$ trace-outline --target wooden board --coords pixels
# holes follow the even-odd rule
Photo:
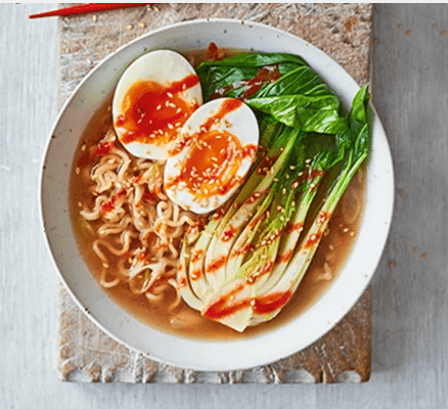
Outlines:
[[[59,308],[58,370],[61,379],[67,381],[202,383],[300,383],[363,382],[369,380],[370,372],[371,319],[371,291],[370,286],[354,307],[335,328],[310,347],[276,363],[243,371],[223,372],[197,372],[159,364],[115,342],[94,325],[74,303],[61,284],[59,290]],[[314,4],[161,4],[157,6],[104,12],[98,15],[87,15],[61,18],[59,24],[59,107],[70,94],[82,78],[103,58],[118,47],[151,30],[177,22],[209,17],[233,18],[246,21],[256,21],[280,28],[305,39],[321,49],[337,61],[362,85],[369,79],[369,55],[371,39],[371,4],[338,4],[334,5]]]

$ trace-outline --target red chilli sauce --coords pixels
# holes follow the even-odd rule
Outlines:
[[[251,307],[253,310],[254,314],[262,315],[271,313],[281,308],[288,303],[292,295],[292,291],[278,292],[255,298],[246,298],[233,303],[229,303],[232,296],[233,296],[242,289],[238,287],[222,297],[203,312],[202,315],[207,318],[215,320],[219,320],[230,316],[243,309]]]

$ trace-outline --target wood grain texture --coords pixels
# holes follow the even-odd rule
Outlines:
[[[56,309],[57,275],[44,243],[39,216],[38,198],[39,167],[51,125],[57,113],[57,19],[27,21],[28,14],[55,8],[55,4],[0,4],[0,192],[0,407],[7,409],[89,408],[112,409],[147,406],[156,409],[204,409],[217,408],[230,409],[286,408],[317,409],[446,409],[448,400],[448,301],[447,230],[448,200],[447,196],[448,148],[446,136],[448,37],[439,33],[448,29],[448,7],[444,4],[375,4],[373,11],[373,81],[375,105],[386,129],[393,152],[397,191],[394,217],[388,242],[372,283],[372,375],[369,382],[359,385],[347,384],[312,386],[304,384],[282,385],[249,384],[235,385],[192,384],[188,385],[115,383],[103,384],[59,382],[57,371],[57,320]],[[386,266],[392,259],[395,263],[393,269]],[[421,258],[423,252],[429,253],[427,259]],[[404,33],[412,29],[411,37]]]
[[[273,364],[244,371],[216,373],[196,372],[159,364],[132,351],[112,340],[86,318],[76,307],[68,294],[61,286],[59,300],[59,371],[61,380],[104,382],[122,381],[128,382],[207,383],[307,383],[362,382],[368,380],[370,372],[371,289],[367,291],[352,310],[333,330],[307,349]],[[371,30],[371,5],[353,5],[241,4],[237,5],[201,4],[164,4],[159,7],[130,9],[106,12],[94,18],[90,15],[60,19],[59,32],[60,46],[59,69],[59,103],[63,102],[79,81],[99,61],[112,51],[147,31],[177,22],[207,17],[226,17],[269,24],[303,37],[336,59],[361,84],[368,80],[370,36]]]

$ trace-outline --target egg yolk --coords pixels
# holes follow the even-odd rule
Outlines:
[[[213,195],[224,194],[241,182],[241,178],[236,175],[241,163],[243,156],[243,151],[239,140],[232,134],[226,131],[215,130],[208,133],[195,143],[188,152],[182,167],[181,179],[187,188],[200,198],[204,198]]]
[[[117,116],[115,125],[126,129],[120,139],[122,143],[127,144],[135,141],[148,144],[163,145],[176,139],[179,132],[185,122],[198,107],[197,101],[188,102],[184,99],[182,94],[185,90],[194,86],[199,83],[198,75],[192,74],[179,81],[173,82],[168,86],[152,81],[138,81],[131,86],[124,98],[121,109],[122,114]]]

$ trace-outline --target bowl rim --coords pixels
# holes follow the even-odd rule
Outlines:
[[[282,36],[292,37],[296,41],[300,41],[304,45],[313,49],[313,51],[332,61],[336,66],[343,70],[350,79],[359,87],[357,83],[349,73],[336,61],[320,49],[301,38],[286,31],[261,23],[237,19],[219,18],[203,18],[168,25],[148,32],[119,47],[99,61],[96,66],[85,75],[67,98],[60,109],[48,135],[39,175],[39,214],[42,225],[46,244],[50,257],[59,277],[65,288],[80,309],[100,329],[113,339],[131,350],[146,354],[146,352],[129,344],[102,324],[95,316],[85,309],[85,306],[68,284],[53,253],[50,238],[45,229],[45,219],[44,208],[45,204],[44,191],[45,165],[47,161],[53,136],[67,108],[75,99],[80,88],[108,61],[114,58],[116,54],[130,46],[152,36],[184,26],[211,25],[218,23],[243,25],[255,26]],[[388,187],[388,205],[386,210],[387,216],[384,221],[386,225],[382,239],[381,249],[369,269],[370,273],[366,275],[362,287],[358,287],[358,296],[339,310],[337,319],[330,319],[320,336],[295,350],[277,357],[273,360],[258,362],[253,362],[249,365],[245,364],[241,366],[234,365],[219,367],[203,365],[186,365],[150,354],[149,358],[157,362],[183,368],[204,371],[224,371],[246,369],[254,366],[265,365],[280,359],[285,358],[306,348],[328,332],[348,313],[368,286],[372,277],[378,266],[388,238],[392,219],[395,195],[394,188],[394,175],[392,157],[386,134],[377,112],[372,104],[375,115],[374,123],[378,133],[382,133],[386,139],[386,161],[390,171]],[[320,302],[319,298],[311,308]],[[353,247],[350,254],[354,252]],[[281,326],[286,327],[288,323]],[[345,270],[345,265],[341,271]],[[330,288],[324,292],[329,292]],[[274,329],[271,333],[278,330]]]

